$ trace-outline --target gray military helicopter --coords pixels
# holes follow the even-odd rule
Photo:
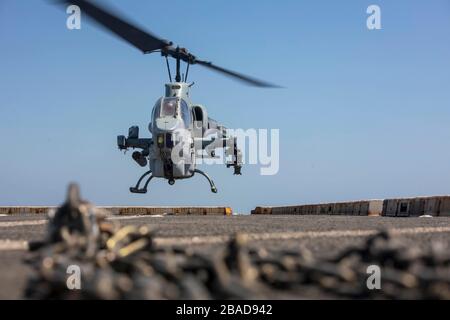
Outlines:
[[[170,82],[165,85],[165,95],[158,100],[153,108],[151,121],[148,128],[153,138],[139,138],[139,127],[133,125],[129,130],[127,138],[122,135],[117,137],[117,143],[120,150],[139,149],[133,152],[132,157],[141,167],[149,166],[149,170],[142,175],[135,186],[130,188],[130,192],[134,193],[145,194],[150,181],[155,177],[167,179],[170,185],[174,185],[176,180],[190,178],[197,173],[202,175],[208,180],[212,193],[217,193],[217,189],[212,179],[204,172],[196,168],[196,160],[200,157],[215,157],[215,149],[223,147],[227,167],[234,167],[234,175],[241,175],[242,161],[242,155],[237,146],[237,138],[227,133],[227,129],[216,121],[210,118],[205,107],[191,102],[189,90],[195,83],[187,83],[190,65],[200,65],[221,73],[254,86],[263,87],[278,87],[269,83],[246,76],[242,74],[219,67],[209,62],[201,60],[183,48],[173,46],[172,42],[161,39],[154,35],[139,28],[110,10],[86,0],[59,0],[63,3],[76,5],[80,8],[82,13],[87,15],[100,25],[146,54],[158,52],[165,58]],[[176,59],[176,66],[175,81],[172,80],[169,58]],[[181,62],[186,63],[186,71],[181,77]],[[212,137],[205,134],[215,132]],[[147,178],[142,188],[141,183]]]

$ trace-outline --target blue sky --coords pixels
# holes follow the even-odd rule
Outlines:
[[[191,93],[194,102],[206,105],[211,116],[231,128],[280,128],[280,172],[274,176],[259,176],[259,166],[244,167],[242,176],[236,177],[225,166],[202,167],[214,178],[220,193],[211,194],[206,180],[199,176],[170,186],[163,180],[153,181],[148,195],[130,195],[128,189],[143,172],[131,159],[131,154],[124,155],[116,149],[116,135],[126,133],[130,125],[139,125],[143,135],[149,135],[146,129],[154,102],[162,95],[167,77],[164,62],[158,55],[146,56],[83,19],[81,30],[69,31],[66,27],[66,14],[46,1],[30,0],[2,0],[0,4],[0,134],[2,138],[0,162],[0,205],[55,205],[63,200],[67,182],[79,181],[84,197],[100,205],[229,205],[239,212],[247,212],[256,206],[450,193],[450,3],[445,0],[421,1],[402,0],[394,1],[237,1],[171,1],[169,8],[166,1],[107,1],[147,29],[188,48],[196,55],[226,67],[283,85],[285,89],[271,90],[249,87],[198,67],[191,69],[190,76],[196,83]],[[366,9],[371,4],[380,5],[382,14],[382,30],[369,31],[366,27]]]

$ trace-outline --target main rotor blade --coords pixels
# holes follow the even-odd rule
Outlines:
[[[276,85],[257,79],[248,76],[229,70],[223,68],[218,66],[214,65],[210,62],[194,59],[193,64],[198,64],[216,71],[227,75],[230,77],[237,79],[251,85],[259,87],[274,88],[280,88],[280,86]]]
[[[89,0],[57,0],[57,2],[76,5],[81,9],[82,13],[87,15],[100,25],[140,50],[144,53],[149,53],[158,50],[162,50],[163,55],[179,59],[191,64],[198,64],[229,76],[254,86],[265,87],[279,88],[279,86],[260,80],[229,70],[223,68],[206,61],[198,60],[192,55],[185,50],[177,51],[172,47],[172,42],[161,39],[154,35],[139,28],[119,15]]]
[[[86,14],[102,26],[113,33],[145,53],[164,48],[171,45],[171,43],[165,40],[159,38],[137,27],[125,19],[98,5],[86,0],[60,0],[60,2],[76,5],[81,9],[82,14]]]

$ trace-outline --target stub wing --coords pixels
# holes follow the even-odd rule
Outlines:
[[[147,166],[148,162],[147,158],[150,151],[150,147],[154,141],[150,138],[139,138],[139,128],[136,126],[132,126],[129,130],[128,138],[122,135],[117,137],[117,142],[119,150],[128,150],[129,148],[136,149],[142,149],[142,151],[137,151],[133,152],[132,157],[141,167]]]

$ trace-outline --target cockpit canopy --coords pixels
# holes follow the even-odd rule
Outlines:
[[[162,101],[161,105],[161,109],[160,116],[163,117],[176,117],[178,112],[178,98],[164,98]]]
[[[156,121],[156,119],[161,118],[181,119],[183,122],[186,129],[192,124],[192,118],[190,109],[186,101],[181,98],[177,97],[164,97],[157,101],[153,110],[153,121]]]

